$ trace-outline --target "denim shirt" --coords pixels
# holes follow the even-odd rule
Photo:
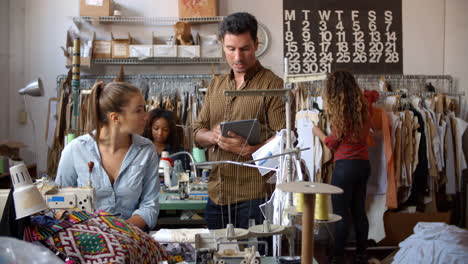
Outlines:
[[[128,219],[133,215],[137,215],[141,216],[149,228],[153,228],[156,224],[159,211],[159,193],[160,189],[158,173],[158,156],[151,141],[138,135],[132,135],[132,143],[122,163],[118,176],[112,185],[106,172],[101,165],[101,159],[96,142],[90,135],[86,134],[77,138],[67,145],[62,152],[57,172],[57,177],[55,181],[60,187],[78,187],[87,186],[89,175],[88,162],[93,161],[94,167],[91,178],[93,186],[96,192],[96,209],[101,209],[113,214],[117,214],[124,219]]]

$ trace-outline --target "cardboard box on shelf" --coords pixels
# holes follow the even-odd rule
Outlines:
[[[223,56],[221,43],[218,40],[218,39],[217,35],[201,35],[200,38],[201,53],[201,57],[206,58],[220,58]]]
[[[140,58],[149,57],[153,57],[153,45],[130,45],[129,48],[129,57],[134,58]]]
[[[113,14],[113,1],[111,0],[80,0],[80,16],[112,16]]]
[[[132,35],[131,38],[131,44],[129,47],[129,57],[132,58],[142,58],[153,57],[153,47],[152,32],[140,32],[140,34]]]
[[[87,67],[87,68],[91,67],[91,60],[93,52],[93,44],[95,36],[94,32],[86,35],[83,32],[80,39],[81,42],[80,45],[80,67]],[[69,31],[67,31],[66,42],[66,47],[64,51],[64,54],[66,58],[66,66],[67,68],[72,66],[73,45],[73,41],[71,35]]]
[[[177,48],[177,53],[178,57],[189,58],[195,58],[200,57],[200,45],[178,45]]]
[[[217,7],[218,5],[217,0],[200,0],[196,1],[190,0],[179,0],[178,3],[179,17],[206,17],[217,16]]]
[[[105,36],[101,35],[97,35],[93,43],[93,49],[92,58],[107,59],[111,58],[112,53],[112,34],[106,34]]]
[[[93,58],[102,58],[106,59],[107,58],[111,58],[112,42],[113,41],[96,40],[94,41],[93,50]]]
[[[127,35],[117,36],[119,37],[114,37],[114,34],[110,34],[112,35],[112,48],[111,50],[112,58],[120,59],[124,58],[128,58],[130,54],[129,51],[129,47],[131,42],[131,38],[129,33],[125,34]]]
[[[168,36],[162,36],[156,35],[153,31],[153,56],[156,57],[177,57],[177,47],[175,43],[174,37]]]

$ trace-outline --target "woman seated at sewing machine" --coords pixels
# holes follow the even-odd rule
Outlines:
[[[182,133],[178,132],[174,115],[172,111],[161,109],[154,109],[149,112],[149,116],[144,131],[143,136],[152,141],[160,159],[163,151],[167,151],[169,155],[179,152],[184,151],[183,147],[181,145],[181,139],[183,139]],[[180,160],[182,161],[183,170],[190,170],[189,156],[183,154],[179,154],[172,157],[170,157],[171,161]]]
[[[144,99],[139,89],[129,84],[120,82],[114,82],[106,84],[100,82],[95,84],[92,90],[92,101],[90,109],[95,130],[77,138],[67,145],[62,153],[58,168],[56,182],[60,187],[77,187],[88,186],[89,179],[96,192],[96,209],[101,209],[112,214],[116,214],[130,223],[142,229],[147,228],[152,229],[156,224],[159,212],[159,196],[160,186],[157,180],[158,162],[158,156],[151,141],[141,136],[145,126],[147,118]],[[93,172],[89,174],[88,163],[93,161],[94,167]]]

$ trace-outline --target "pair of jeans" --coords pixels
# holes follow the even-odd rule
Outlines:
[[[259,207],[260,205],[264,203],[264,199],[256,199],[230,205],[231,222],[235,228],[249,229],[249,219],[255,219],[255,225],[263,224],[264,217]],[[210,199],[208,199],[205,211],[205,220],[209,229],[219,229],[226,228],[226,226],[229,222],[229,205],[223,205],[221,206],[216,204]],[[263,244],[258,245],[258,250],[261,255],[271,255],[272,249],[272,240],[271,236],[266,238],[258,238],[258,241],[265,241],[268,245],[268,251],[267,253]]]
[[[230,205],[231,223],[237,228],[249,229],[249,219],[255,219],[255,226],[263,223],[264,218],[258,206],[264,203],[264,199],[257,199],[243,202],[236,203]],[[226,228],[226,226],[229,222],[228,215],[229,217],[229,209],[228,205],[218,205],[214,203],[211,199],[208,199],[205,211],[205,218],[207,225],[209,229],[219,229]]]
[[[344,190],[343,194],[336,194],[332,195],[333,213],[340,215],[343,219],[335,224],[335,244],[333,250],[333,256],[340,256],[344,255],[344,248],[348,237],[350,222],[352,218],[356,235],[356,244],[358,253],[364,253],[367,247],[367,241],[369,229],[369,225],[365,209],[367,182],[370,175],[370,162],[367,160],[336,160],[332,178],[332,184]]]

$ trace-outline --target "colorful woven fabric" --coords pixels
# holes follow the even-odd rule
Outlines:
[[[82,211],[72,213],[68,218],[53,226],[29,226],[25,232],[25,240],[32,241],[40,241],[48,247],[54,252],[58,251],[63,255],[73,260],[77,263],[157,263],[168,258],[167,254],[161,246],[147,234],[136,227],[119,218],[106,213],[95,214]]]

